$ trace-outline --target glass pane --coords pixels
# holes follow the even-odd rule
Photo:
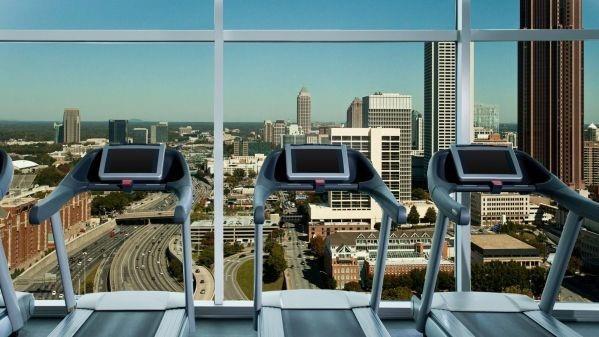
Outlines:
[[[3,0],[0,4],[0,29],[211,29],[213,25],[213,0],[187,0],[172,2],[165,0],[130,0],[126,1],[106,0],[80,1],[57,0],[51,1],[19,0]]]
[[[472,27],[478,29],[515,29],[524,28],[521,24],[521,12],[522,8],[530,9],[537,23],[541,22],[541,13],[551,11],[556,12],[560,11],[574,14],[568,21],[554,22],[548,27],[549,21],[545,25],[536,27],[545,29],[558,28],[558,24],[567,27],[571,24],[582,28],[593,29],[599,28],[599,1],[595,0],[573,1],[562,1],[554,0],[550,1],[542,0],[506,0],[502,1],[484,0],[474,0],[472,3]],[[497,13],[503,13],[498,16]]]
[[[597,182],[593,179],[596,164],[595,149],[598,145],[594,124],[599,118],[599,102],[596,94],[599,90],[599,82],[595,79],[599,71],[599,43],[592,41],[575,42],[523,42],[477,43],[475,47],[475,93],[474,126],[475,142],[490,144],[510,143],[529,153],[582,195],[597,199]],[[539,299],[563,229],[567,211],[551,200],[537,195],[500,194],[496,195],[472,193],[472,207],[473,216],[472,257],[473,288],[477,290],[522,293]],[[595,283],[597,276],[597,225],[587,219],[579,236],[559,297],[560,301],[584,302],[597,300]],[[555,157],[542,155],[545,144],[550,144],[559,153],[561,166],[557,166]],[[546,62],[546,55],[564,55],[558,64]],[[573,125],[568,129],[562,129],[563,142],[556,135],[558,130],[550,125]],[[555,118],[562,119],[556,124],[549,122]],[[529,92],[534,93],[534,99],[530,98]],[[547,127],[539,127],[544,122]],[[499,125],[495,131],[493,124]]]
[[[193,217],[211,218],[212,177],[203,168],[204,160],[212,151],[212,64],[212,44],[0,44],[0,81],[2,105],[0,111],[0,147],[10,154],[17,168],[10,194],[1,202],[0,221],[4,229],[3,241],[17,290],[32,292],[37,299],[62,299],[64,294],[54,252],[54,242],[49,222],[36,226],[29,225],[27,214],[31,206],[51,191],[78,160],[88,152],[109,143],[166,143],[168,147],[178,149],[185,157],[193,174],[196,204]],[[182,291],[181,244],[180,226],[166,223],[165,219],[175,206],[176,196],[160,193],[86,192],[74,198],[63,207],[62,214],[75,293],[124,290],[153,290]],[[198,283],[197,299],[212,299],[213,287],[210,271],[194,266]],[[212,248],[196,242],[193,254]]]
[[[344,1],[340,0],[324,1],[311,0],[298,2],[270,0],[265,1],[247,0],[226,0],[224,11],[224,21],[225,29],[455,29],[455,0],[400,1],[394,0],[372,1]],[[426,17],[421,17],[423,12],[427,13]]]
[[[455,44],[450,41],[433,45],[421,43],[377,44],[225,44],[225,187],[226,213],[225,236],[226,244],[236,241],[241,244],[241,252],[231,249],[231,255],[225,258],[225,299],[251,299],[252,283],[253,225],[251,221],[251,200],[256,172],[260,169],[266,155],[288,143],[321,143],[344,144],[363,153],[367,157],[398,199],[417,212],[410,226],[393,227],[386,276],[384,299],[403,299],[421,291],[420,279],[426,266],[436,207],[429,199],[424,180],[424,152],[422,115],[436,103],[425,102],[432,97],[433,83],[440,75],[447,86],[443,92],[443,103],[450,107],[455,98]],[[332,288],[369,292],[376,260],[381,213],[369,197],[349,192],[330,192],[323,194],[308,192],[281,192],[272,196],[267,205],[266,244],[264,290],[299,289]],[[453,249],[447,249],[444,258],[444,268],[450,276],[453,269]],[[388,116],[379,116],[376,104],[384,101],[392,104]],[[438,60],[443,60],[434,75],[422,75]],[[453,238],[448,236],[448,247],[453,247]]]

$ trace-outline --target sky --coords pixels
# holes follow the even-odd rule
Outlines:
[[[65,107],[80,107],[83,120],[106,120],[112,118],[159,120],[211,121],[213,96],[213,47],[211,43],[104,44],[46,43],[0,43],[0,119],[39,120],[60,120]],[[296,95],[303,85],[312,93],[313,121],[344,121],[346,108],[354,97],[367,95],[376,91],[412,94],[414,109],[423,110],[423,43],[305,43],[301,44],[247,43],[226,43],[225,48],[224,88],[225,106],[225,121],[261,121],[265,119],[295,119]],[[282,1],[278,0],[224,0],[224,29],[453,29],[455,20],[454,0],[327,0]],[[178,0],[175,5],[170,0],[103,0],[83,1],[61,0],[0,0],[0,29],[212,29],[213,0]],[[498,105],[501,122],[515,122],[517,110],[517,48],[514,42],[476,43],[474,59],[475,102]],[[472,23],[474,28],[518,28],[518,0],[472,0]],[[585,118],[587,122],[599,120],[599,41],[585,42]],[[599,0],[584,0],[583,25],[587,28],[599,28]]]

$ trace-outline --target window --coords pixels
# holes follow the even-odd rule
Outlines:
[[[213,234],[203,222],[212,222],[212,175],[204,169],[204,159],[212,154],[212,45],[199,43],[118,44],[28,43],[16,44],[1,43],[0,81],[2,106],[0,113],[0,146],[11,154],[13,159],[34,162],[16,171],[10,195],[2,200],[2,224],[6,230],[4,247],[15,247],[7,254],[17,290],[33,292],[37,299],[59,299],[63,296],[59,271],[53,251],[54,243],[49,222],[36,226],[28,225],[28,212],[32,205],[51,191],[74,164],[89,151],[109,143],[165,143],[170,147],[178,147],[186,158],[192,171],[196,195],[193,218],[195,269],[205,280],[207,299],[212,298],[213,286],[208,269],[202,268],[206,255],[213,255],[208,244]],[[64,206],[61,211],[68,246],[71,272],[76,293],[125,290],[159,290],[182,291],[180,225],[164,224],[164,212],[172,211],[176,200],[173,195],[139,192],[128,194],[120,192],[86,192],[75,197]]]

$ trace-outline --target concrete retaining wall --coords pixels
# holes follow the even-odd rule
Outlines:
[[[31,286],[34,280],[39,280],[43,278],[43,275],[57,265],[57,261],[56,254],[53,252],[44,257],[26,270],[14,280],[15,288],[18,290],[24,290]],[[69,256],[75,254],[95,241],[115,228],[116,224],[115,220],[112,220],[102,224],[80,236],[75,238],[67,243],[67,251]]]

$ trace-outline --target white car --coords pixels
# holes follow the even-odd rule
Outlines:
[[[54,290],[53,292],[52,290],[52,296],[56,296],[57,294],[58,293]]]
[[[61,292],[59,295],[59,299],[63,299],[64,297],[64,296]]]

